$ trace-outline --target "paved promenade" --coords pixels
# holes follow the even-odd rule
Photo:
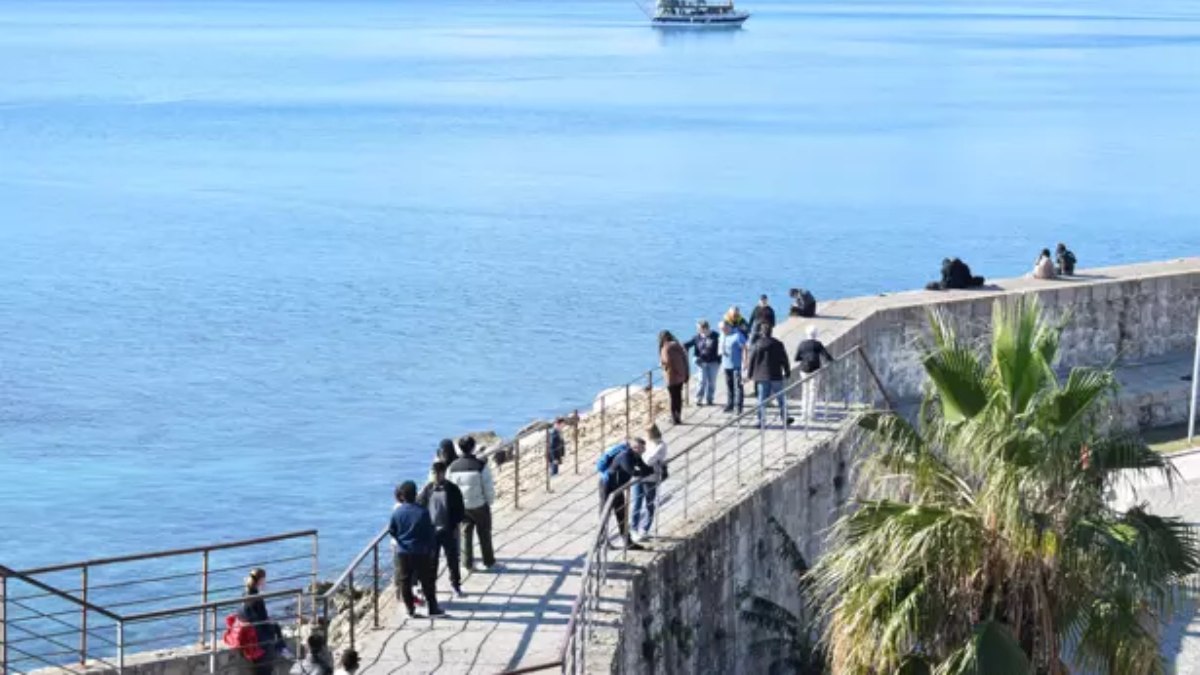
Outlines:
[[[364,673],[493,673],[557,660],[579,584],[584,559],[596,532],[598,503],[594,456],[580,456],[580,475],[572,474],[569,461],[548,495],[540,487],[521,492],[521,510],[514,510],[509,500],[502,500],[495,512],[497,557],[503,568],[499,573],[473,573],[464,580],[465,599],[451,600],[444,576],[438,583],[448,616],[440,619],[408,619],[393,603],[384,608],[383,628],[363,633],[358,642]],[[1200,259],[1086,271],[1086,276],[1075,280],[1039,281],[1030,279],[998,280],[991,289],[941,292],[917,291],[825,302],[820,305],[821,318],[787,320],[775,331],[792,353],[808,324],[818,325],[823,341],[830,342],[876,310],[1031,289],[1150,274],[1165,274],[1200,269]],[[786,451],[783,431],[777,428],[765,434],[760,452],[764,462],[747,463],[740,482],[727,461],[735,443],[725,437],[710,453],[698,452],[686,471],[672,463],[664,512],[681,507],[677,492],[684,484],[717,492],[707,508],[721,510],[738,495],[801,457],[813,443],[834,433],[842,419],[832,418],[807,440],[794,431],[788,433]],[[682,427],[658,420],[673,454],[693,444],[730,419],[719,406],[686,408]],[[1121,379],[1132,387],[1152,379],[1172,377],[1176,366],[1159,363],[1140,376],[1136,367],[1121,370]],[[647,552],[628,555],[633,564],[652,556],[654,546],[669,546],[673,532],[667,529]],[[604,602],[614,619],[619,616],[619,593]],[[779,297],[775,308],[781,317],[788,311]],[[653,338],[647,337],[647,354],[653,356]],[[589,671],[604,669],[594,660],[589,662]],[[716,459],[718,476],[711,474]],[[755,400],[747,398],[747,411]],[[681,518],[666,518],[680,524]]]

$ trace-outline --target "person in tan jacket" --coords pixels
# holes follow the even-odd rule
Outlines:
[[[690,374],[687,356],[685,349],[668,330],[662,330],[659,335],[659,342],[660,362],[664,371],[664,375],[670,397],[670,405],[672,418],[675,424],[682,424],[682,391],[689,379]]]

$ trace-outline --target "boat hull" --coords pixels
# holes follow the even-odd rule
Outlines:
[[[653,17],[650,23],[655,27],[672,28],[739,27],[750,17],[749,13],[733,13],[726,15],[713,15],[671,16],[662,15]]]

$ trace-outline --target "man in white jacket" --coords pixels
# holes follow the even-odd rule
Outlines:
[[[465,511],[465,519],[462,526],[463,564],[465,569],[471,572],[474,568],[474,534],[478,533],[483,565],[486,570],[492,570],[496,565],[492,540],[492,523],[491,506],[495,498],[494,478],[487,462],[474,457],[475,442],[472,436],[464,436],[459,442],[460,457],[448,466],[448,478],[461,490]]]

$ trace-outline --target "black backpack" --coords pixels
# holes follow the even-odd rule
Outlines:
[[[793,308],[796,315],[802,317],[813,317],[816,315],[817,303],[812,293],[806,289],[797,289],[793,301]]]

